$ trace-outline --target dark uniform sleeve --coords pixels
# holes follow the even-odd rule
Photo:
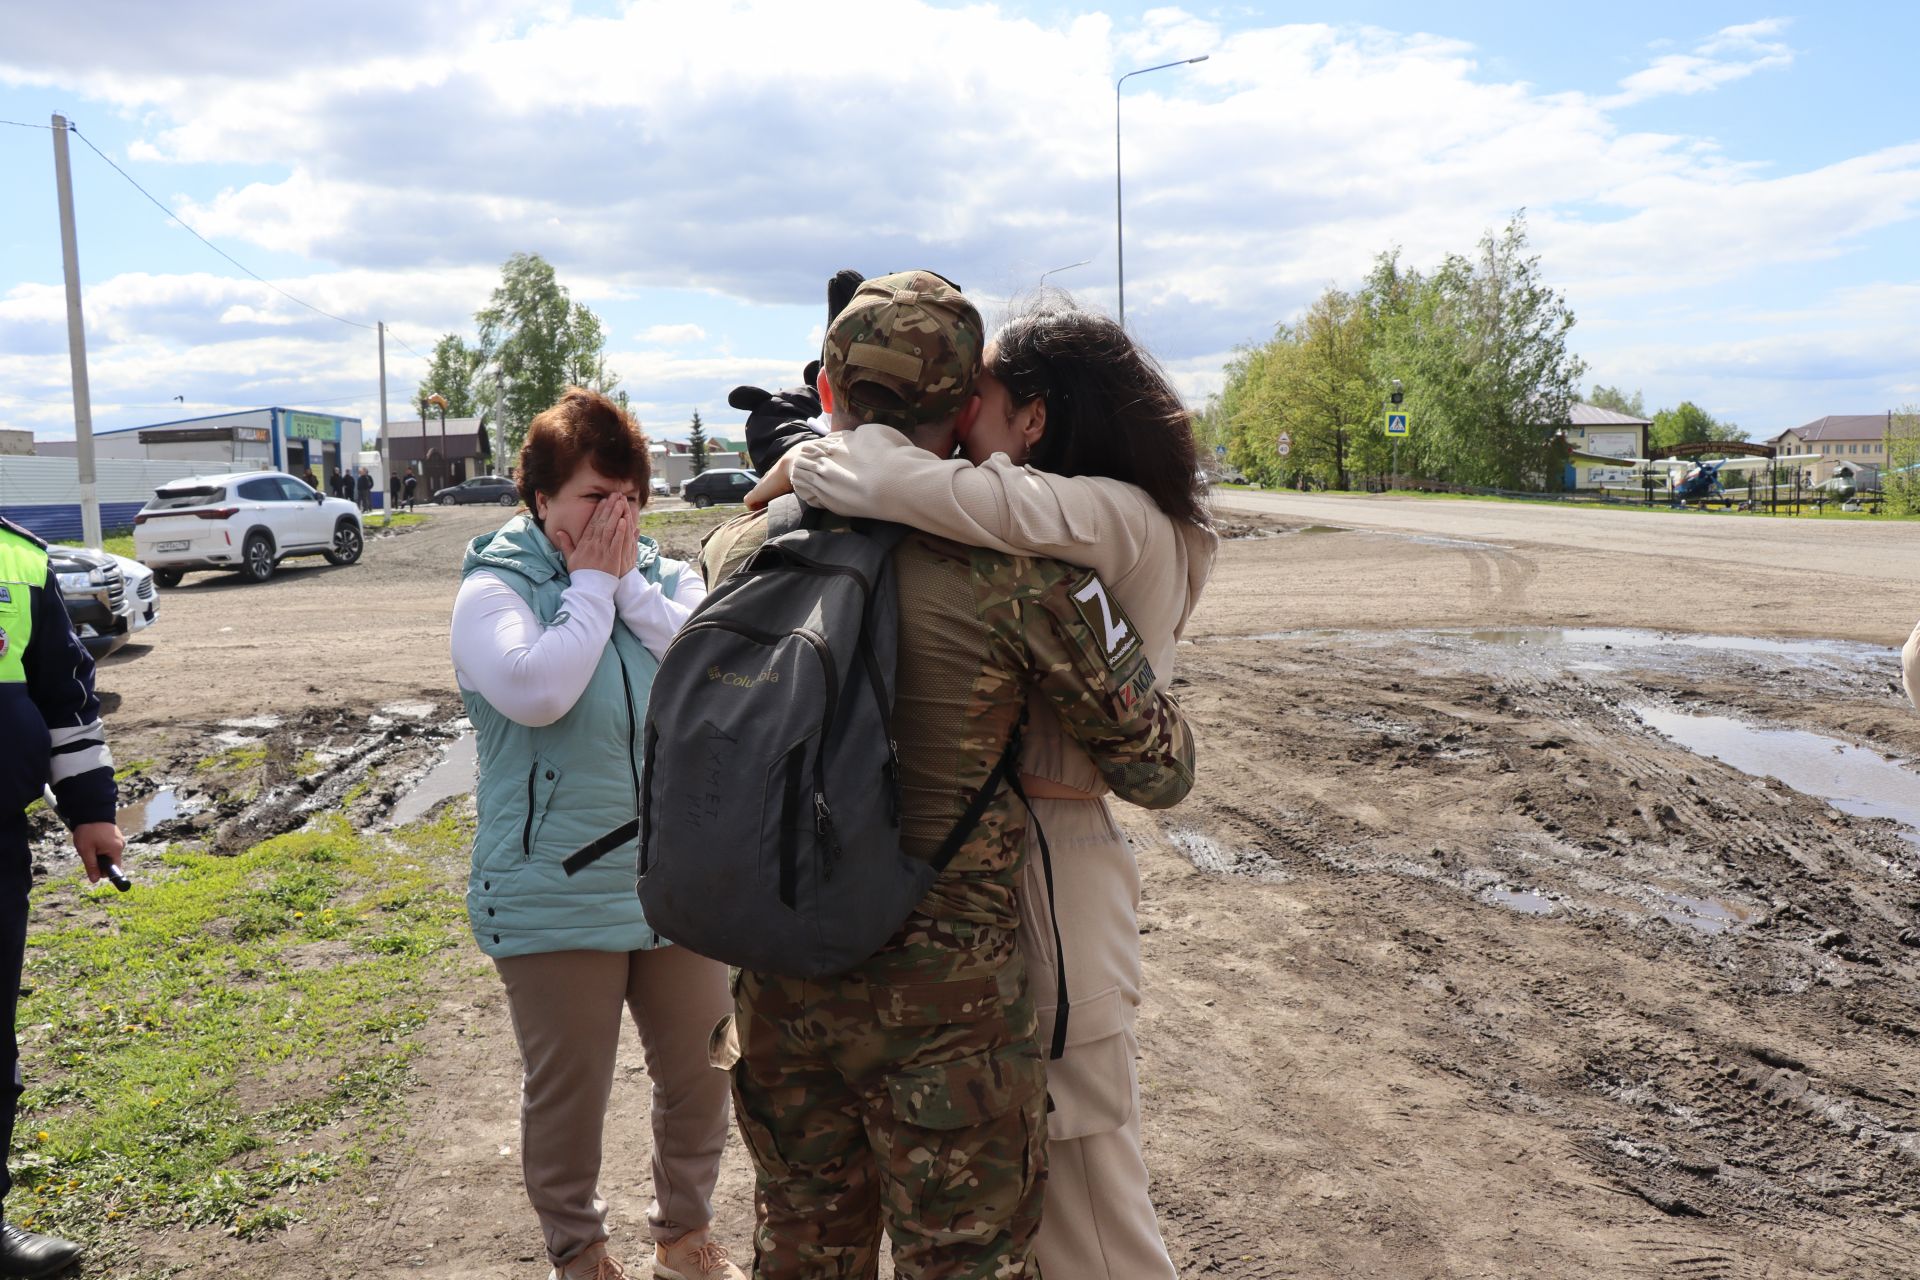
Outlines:
[[[1171,808],[1185,798],[1193,783],[1194,743],[1186,720],[1171,696],[1154,690],[1154,677],[1138,632],[1095,573],[1049,561],[1025,561],[1034,571],[1053,580],[1027,599],[1020,610],[1026,648],[1034,661],[1038,688],[1052,704],[1069,734],[1085,748],[1107,784],[1123,799],[1149,809]]]
[[[821,416],[822,408],[817,392],[810,387],[789,389],[773,394],[749,413],[745,426],[745,435],[751,465],[763,476],[795,445],[820,437],[822,431],[807,420]]]
[[[59,814],[69,827],[116,820],[117,793],[112,757],[106,744],[94,684],[94,662],[75,632],[63,603],[56,576],[50,570],[46,583],[34,596],[32,634],[23,659],[28,695],[44,719],[51,741],[50,776]]]

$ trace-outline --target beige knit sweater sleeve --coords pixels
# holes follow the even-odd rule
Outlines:
[[[1111,479],[1063,477],[1013,465],[1003,454],[976,468],[964,459],[938,459],[889,427],[868,424],[855,431],[836,433],[798,447],[793,470],[794,489],[804,502],[836,512],[903,523],[955,541],[1014,554],[1049,556],[1095,569],[1111,584],[1136,566],[1148,531],[1143,527],[1152,508],[1140,490]]]
[[[1172,521],[1136,486],[1103,477],[1068,477],[1017,466],[1000,454],[978,468],[963,459],[938,459],[890,428],[872,424],[803,444],[793,451],[793,489],[806,503],[839,513],[902,523],[957,542],[1012,554],[1046,556],[1095,570],[1146,641],[1150,661],[1162,685],[1171,677],[1175,644],[1209,577],[1217,540],[1209,530]]]

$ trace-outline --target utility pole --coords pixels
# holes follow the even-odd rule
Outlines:
[[[496,361],[494,372],[496,388],[495,410],[493,426],[495,443],[494,457],[495,475],[508,475],[510,468],[506,458],[504,383],[502,370]]]
[[[51,118],[66,295],[70,359],[76,434],[76,454],[83,523],[83,542],[93,549],[103,548],[103,533],[97,487],[90,396],[68,144],[68,120],[56,113]]]
[[[384,328],[384,321],[378,321],[377,325],[379,350],[379,447],[385,491],[382,504],[383,517],[382,528],[389,527],[394,503],[394,476],[392,471],[388,427],[388,412]]]

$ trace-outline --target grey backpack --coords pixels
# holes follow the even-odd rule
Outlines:
[[[723,963],[795,978],[843,973],[870,957],[892,937],[972,830],[1002,785],[1018,786],[1019,730],[1015,732],[989,780],[931,861],[907,855],[900,846],[900,768],[889,726],[895,691],[898,605],[891,554],[907,531],[902,526],[864,522],[851,531],[810,527],[797,498],[773,503],[766,542],[726,582],[717,586],[674,639],[652,684],[645,731],[638,892],[650,926],[663,937]]]

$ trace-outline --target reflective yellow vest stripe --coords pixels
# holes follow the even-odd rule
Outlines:
[[[11,533],[0,531],[0,684],[25,684],[24,658],[32,633],[32,591],[46,585],[48,569],[48,555],[46,550]]]

